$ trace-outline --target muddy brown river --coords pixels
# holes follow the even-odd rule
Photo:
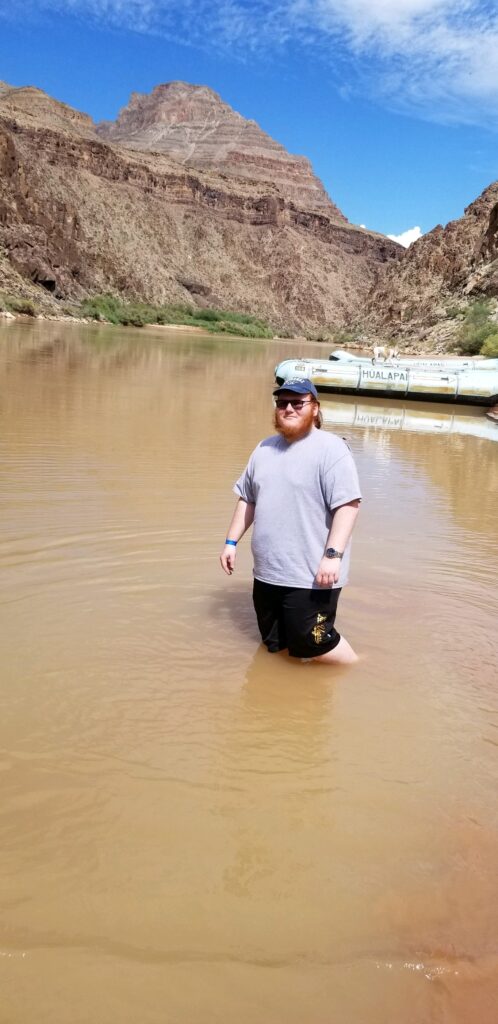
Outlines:
[[[350,438],[365,496],[354,540],[351,583],[340,599],[338,625],[363,657],[356,667],[340,670],[269,656],[259,645],[251,603],[251,565],[248,538],[240,544],[238,572],[229,580],[217,560],[234,502],[231,488],[256,442],[271,431],[271,387],[275,363],[298,352],[295,345],[189,335],[183,332],[15,323],[0,326],[0,696],[1,842],[0,991],[2,1024],[401,1024],[495,1024],[498,1019],[498,797],[498,428],[477,409],[323,399],[326,427]],[[324,354],[323,346],[307,346],[306,354]]]

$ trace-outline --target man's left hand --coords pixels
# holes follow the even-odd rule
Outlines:
[[[326,587],[330,587],[339,581],[341,562],[340,558],[328,558],[324,556],[321,560],[315,579],[319,586]]]

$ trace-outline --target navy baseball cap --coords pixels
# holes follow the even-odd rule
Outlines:
[[[274,397],[278,395],[282,392],[292,392],[303,395],[309,393],[318,401],[318,393],[316,388],[310,379],[306,378],[291,378],[286,381],[273,392]]]

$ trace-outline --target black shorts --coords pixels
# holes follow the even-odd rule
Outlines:
[[[340,635],[334,628],[337,605],[341,589],[306,589],[274,585],[254,579],[253,600],[259,628],[263,642],[271,653],[286,649],[292,657],[310,658],[317,657],[334,649],[340,641]]]

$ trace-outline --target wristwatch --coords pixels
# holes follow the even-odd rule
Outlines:
[[[337,551],[334,547],[328,547],[325,552],[325,557],[330,558],[337,558],[342,559],[344,552]]]

